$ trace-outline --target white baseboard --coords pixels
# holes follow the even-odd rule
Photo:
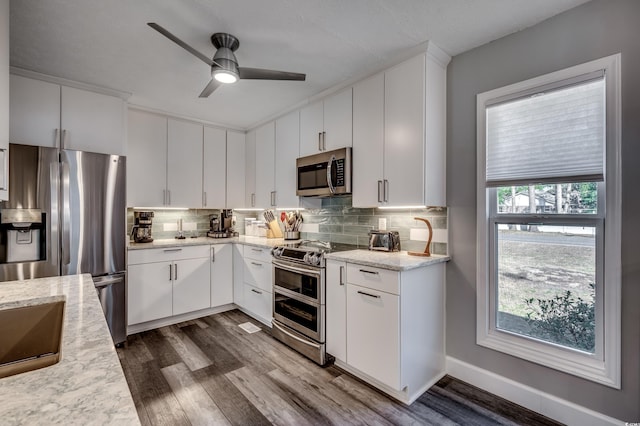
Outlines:
[[[536,412],[567,425],[593,426],[616,425],[624,425],[625,423],[621,421],[552,395],[459,360],[448,356],[447,361],[447,374]]]

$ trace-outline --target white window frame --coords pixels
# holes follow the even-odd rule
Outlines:
[[[489,348],[615,388],[620,389],[621,289],[621,85],[620,72],[621,56],[620,53],[486,92],[477,95],[477,274],[477,327],[476,334],[477,344]],[[551,220],[566,221],[575,225],[585,220],[585,226],[597,226],[604,236],[603,240],[596,243],[597,250],[603,250],[603,265],[598,265],[602,274],[601,285],[596,284],[596,349],[594,354],[588,354],[506,331],[496,328],[496,289],[491,278],[497,267],[492,261],[492,252],[495,248],[490,227],[495,225],[490,220],[490,203],[496,203],[495,192],[486,187],[486,106],[495,100],[600,70],[605,70],[606,100],[606,152],[604,185],[599,184],[599,194],[605,194],[605,205],[597,207],[605,214],[573,216],[561,215]],[[518,220],[516,215],[501,215],[498,220]]]

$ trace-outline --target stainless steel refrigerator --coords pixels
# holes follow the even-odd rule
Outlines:
[[[26,145],[9,144],[9,200],[0,203],[0,281],[16,280],[87,273],[92,275],[115,343],[122,343],[126,338],[125,288],[126,210],[126,157]]]

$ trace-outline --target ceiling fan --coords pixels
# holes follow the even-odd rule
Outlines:
[[[211,42],[217,50],[212,59],[206,56],[175,36],[164,28],[156,23],[148,23],[148,25],[207,64],[211,67],[212,78],[198,97],[206,98],[222,84],[234,83],[239,79],[282,80],[286,80],[305,81],[306,74],[264,69],[240,67],[233,52],[239,48],[239,40],[231,34],[225,33],[216,33],[211,36]]]

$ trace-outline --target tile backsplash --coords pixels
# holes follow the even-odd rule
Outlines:
[[[374,208],[353,208],[351,196],[324,198],[319,201],[317,208],[307,208],[301,212],[304,220],[300,236],[305,239],[315,239],[356,245],[365,249],[368,245],[368,232],[379,227],[380,219],[386,219],[386,229],[399,232],[402,250],[423,251],[425,247],[425,241],[416,239],[424,237],[426,226],[423,222],[413,219],[417,217],[426,218],[432,223],[433,237],[430,250],[434,254],[447,254],[448,228],[448,212],[446,207],[428,207],[423,209],[385,210]],[[183,228],[185,236],[205,236],[209,228],[209,215],[221,212],[213,209],[165,210],[155,210],[152,233],[154,239],[167,239],[176,237],[176,224],[179,219],[183,219]],[[235,210],[234,214],[237,220],[236,229],[240,234],[244,234],[243,224],[246,217],[262,218],[262,212]],[[127,222],[129,232],[133,225],[133,209],[128,209]],[[194,230],[186,230],[193,226]]]

